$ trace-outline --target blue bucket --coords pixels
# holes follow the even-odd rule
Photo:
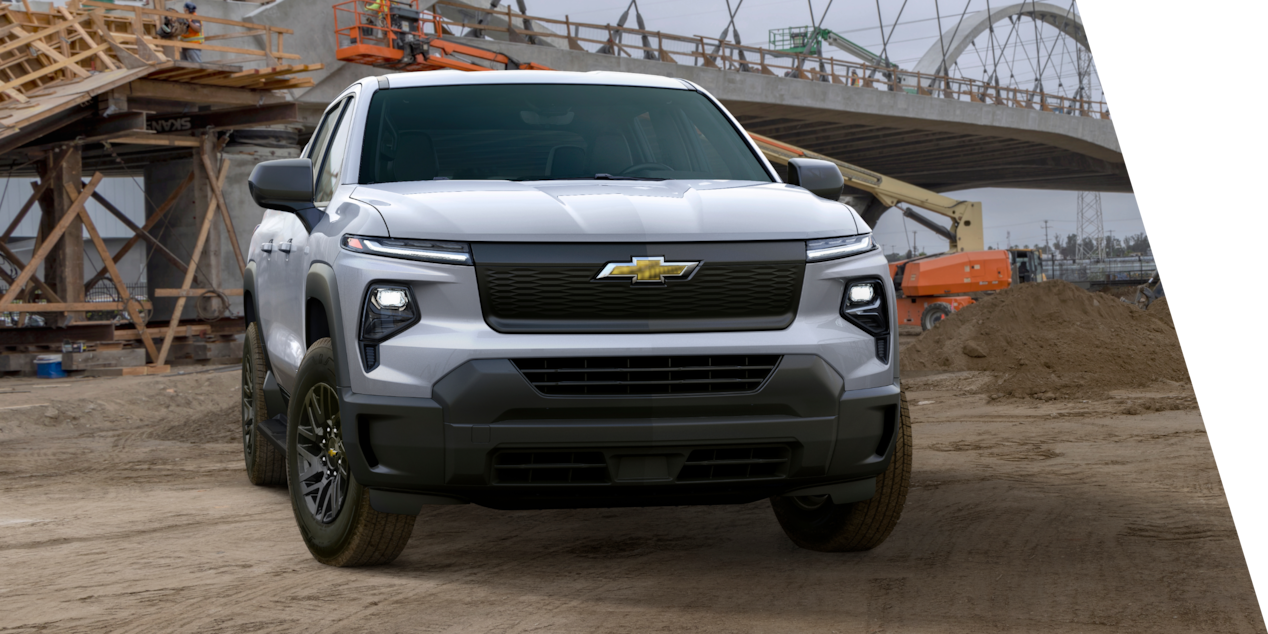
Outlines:
[[[68,375],[62,370],[62,355],[43,355],[35,358],[36,372],[37,378],[64,378]]]

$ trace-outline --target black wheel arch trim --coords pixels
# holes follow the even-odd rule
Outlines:
[[[266,372],[271,372],[271,362],[268,349],[264,342],[268,341],[264,331],[264,323],[260,318],[258,305],[256,284],[257,264],[256,260],[250,260],[243,272],[244,310],[247,326],[255,322],[260,338]]]
[[[337,387],[350,387],[349,361],[340,336],[346,332],[343,321],[337,282],[334,269],[329,263],[322,261],[313,261],[306,276],[304,298],[306,310],[310,300],[317,300],[325,310],[325,316],[332,340],[332,348],[336,362]],[[305,324],[309,323],[306,315]]]

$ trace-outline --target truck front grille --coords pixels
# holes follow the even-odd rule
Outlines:
[[[507,333],[628,333],[777,330],[788,327],[795,317],[805,269],[803,242],[777,242],[773,243],[637,244],[558,244],[530,245],[473,244],[477,281],[485,320],[494,330]],[[663,256],[668,261],[699,262],[697,270],[687,279],[637,285],[623,279],[607,280],[595,279],[608,263],[629,261],[633,256]]]
[[[547,395],[601,396],[634,396],[749,393],[757,391],[776,367],[781,357],[777,355],[725,355],[711,356],[598,357],[513,359],[514,364],[539,393]]]

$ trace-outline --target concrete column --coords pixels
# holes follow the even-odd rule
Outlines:
[[[76,190],[81,188],[82,169],[80,147],[73,146],[48,152],[44,158],[37,162],[37,172],[41,181],[52,181],[49,188],[39,201],[42,213],[40,234],[47,236],[70,210],[75,198],[66,189],[65,184],[73,184]],[[82,220],[76,219],[69,224],[64,234],[44,261],[45,281],[64,302],[83,302],[85,297],[84,288],[84,246]],[[57,170],[52,169],[64,156],[65,160]],[[84,313],[75,313],[77,319],[82,319]]]
[[[147,217],[155,212],[151,205],[160,205],[191,171],[195,171],[195,180],[152,232],[162,243],[184,260],[188,260],[211,196],[210,184],[202,172],[201,161],[195,157],[152,163],[145,168],[145,184],[147,196]],[[251,236],[262,218],[264,210],[255,205],[247,187],[247,179],[257,163],[268,160],[298,157],[301,147],[263,147],[231,142],[213,162],[218,168],[221,157],[230,161],[222,192],[229,210],[244,258],[249,262],[252,256],[248,251]],[[222,289],[242,289],[242,278],[222,221],[218,216],[213,222],[194,287],[205,288],[212,282]],[[161,258],[151,257],[148,266],[149,288],[179,288],[185,274]],[[156,299],[154,319],[170,319],[175,299]],[[229,315],[243,315],[242,297],[229,297]],[[182,312],[182,319],[197,319],[195,303],[191,298]]]
[[[184,262],[190,261],[200,225],[201,218],[207,207],[208,191],[202,169],[191,153],[190,157],[147,164],[144,174],[147,219],[153,214],[157,205],[161,205],[191,172],[195,173],[194,179],[151,232],[165,246]],[[150,256],[147,267],[147,283],[154,305],[153,322],[165,322],[170,319],[176,300],[172,298],[153,298],[153,289],[166,288],[180,288],[185,274],[163,258]],[[194,302],[187,300],[181,319],[192,319],[196,316]],[[204,273],[195,276],[194,287],[200,287],[209,280]],[[200,273],[205,269],[200,265]]]

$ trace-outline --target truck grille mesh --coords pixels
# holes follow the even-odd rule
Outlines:
[[[502,484],[589,484],[608,482],[608,467],[604,454],[600,451],[513,451],[497,453],[493,466],[495,482]]]
[[[582,450],[544,448],[503,450],[495,454],[492,463],[492,482],[501,485],[586,485],[605,484],[616,481],[608,466],[639,451],[626,448],[590,448]],[[783,478],[788,475],[792,458],[792,449],[785,444],[764,445],[664,448],[644,450],[647,455],[668,455],[671,464],[681,464],[676,475],[671,471],[668,475],[677,483],[717,482]]]
[[[671,332],[784,329],[794,320],[805,263],[777,262],[755,264],[706,262],[690,280],[634,288],[626,281],[593,281],[600,267],[568,265],[476,265],[477,275],[486,321],[500,332]]]
[[[786,476],[790,455],[788,446],[775,446],[731,447],[692,450],[679,474],[678,481],[701,481],[774,478]]]
[[[512,359],[513,363],[539,392],[546,395],[623,396],[628,395],[676,395],[754,392],[758,390],[777,365],[781,357],[777,355],[725,355],[721,356],[675,356]]]

